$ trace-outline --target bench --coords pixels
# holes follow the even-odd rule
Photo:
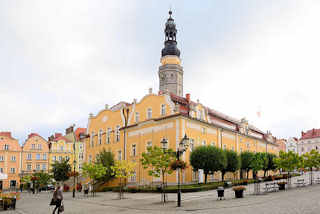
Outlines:
[[[314,181],[316,184],[320,184],[320,177],[316,178],[315,177]]]
[[[303,180],[305,179],[297,179],[297,182],[295,184],[298,186],[296,187],[301,187],[306,185],[305,181]]]
[[[277,191],[279,190],[279,187],[277,183],[275,182],[270,182],[272,183],[267,183],[265,184],[265,188],[264,188],[266,192]]]

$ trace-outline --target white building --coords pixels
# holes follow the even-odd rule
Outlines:
[[[297,149],[298,139],[294,137],[292,137],[288,139],[285,143],[286,148],[286,152],[293,151],[291,152],[298,153],[298,147]]]
[[[320,129],[311,129],[306,132],[302,132],[301,135],[302,135],[297,144],[298,154],[301,155],[311,151],[313,149],[320,151]]]

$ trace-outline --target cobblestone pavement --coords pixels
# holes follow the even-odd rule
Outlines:
[[[275,192],[259,195],[253,195],[253,185],[248,185],[244,198],[240,199],[234,199],[234,192],[230,189],[226,189],[225,194],[226,200],[217,201],[217,193],[215,190],[203,192],[187,193],[182,193],[182,207],[176,207],[176,194],[168,194],[169,202],[164,205],[160,202],[160,194],[152,194],[138,193],[134,194],[126,193],[124,200],[118,200],[118,194],[110,192],[104,193],[98,193],[96,197],[84,197],[83,194],[77,194],[75,199],[72,198],[72,193],[64,193],[65,214],[82,214],[89,213],[93,214],[108,213],[121,213],[126,214],[143,213],[154,214],[163,213],[213,213],[236,214],[247,214],[254,213],[265,214],[269,213],[276,214],[318,214],[320,209],[320,184],[298,188],[294,187],[288,190]],[[48,205],[53,193],[43,192],[36,195],[25,193],[22,194],[22,199],[18,201],[16,211],[8,211],[4,213],[34,214],[43,214],[52,213],[53,207]],[[292,184],[296,183],[294,178]]]

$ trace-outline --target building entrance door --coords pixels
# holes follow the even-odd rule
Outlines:
[[[10,188],[14,189],[15,187],[16,189],[16,180],[11,180],[10,183]]]

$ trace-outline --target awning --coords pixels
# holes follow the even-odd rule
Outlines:
[[[8,175],[3,173],[0,173],[0,180],[3,180],[8,179]]]

